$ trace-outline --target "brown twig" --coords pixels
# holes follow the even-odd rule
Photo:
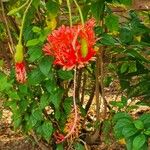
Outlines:
[[[2,14],[5,22],[6,28],[8,35],[11,45],[11,49],[10,50],[11,54],[13,54],[15,49],[15,48],[12,38],[8,24],[8,23],[5,13],[4,6],[2,0],[0,0],[0,2],[2,10]],[[13,50],[13,51],[12,52],[12,50]]]
[[[83,105],[84,99],[85,88],[86,82],[87,77],[85,71],[84,73],[82,83],[81,97],[81,105]]]
[[[95,83],[94,86],[92,88],[91,94],[87,103],[85,107],[85,108],[86,114],[90,108],[91,105],[94,97],[95,91]]]
[[[77,79],[76,91],[75,94],[76,100],[79,104],[80,100],[80,93],[81,81],[82,73],[82,69],[80,69],[78,70]]]

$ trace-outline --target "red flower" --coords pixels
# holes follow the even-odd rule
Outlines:
[[[26,71],[24,62],[19,63],[21,62],[16,62],[15,67],[16,76],[16,80],[20,83],[25,83],[26,81]]]
[[[69,70],[74,68],[76,65],[78,68],[82,67],[90,61],[88,60],[93,60],[93,56],[94,56],[96,52],[95,52],[94,48],[93,48],[96,41],[95,35],[93,29],[95,22],[93,19],[90,19],[84,26],[82,25],[78,25],[71,27],[66,26],[62,25],[61,27],[56,30],[55,30],[48,36],[47,41],[48,41],[44,46],[43,50],[47,56],[48,55],[52,56],[55,58],[54,63],[56,65],[60,65],[65,69]],[[86,55],[84,57],[82,53],[83,45],[84,47],[84,51],[86,51]],[[84,40],[84,45],[82,44],[82,40]]]

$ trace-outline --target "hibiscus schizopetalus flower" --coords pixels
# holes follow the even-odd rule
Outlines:
[[[63,67],[63,69],[65,69],[69,70],[74,68],[75,66],[79,68],[84,67],[84,65],[88,63],[90,60],[94,60],[94,58],[93,58],[95,54],[94,45],[96,41],[94,30],[93,30],[95,23],[94,19],[90,19],[84,24],[86,25],[76,25],[72,27],[62,25],[61,27],[56,30],[55,30],[49,35],[47,39],[47,43],[44,46],[43,50],[45,54],[45,55],[49,55],[54,57],[55,58],[54,63],[55,65],[59,65]]]
[[[15,68],[16,76],[16,80],[20,83],[25,83],[26,81],[26,74],[25,63],[23,62],[19,62],[21,63],[15,63]]]
[[[14,57],[15,59],[15,66],[16,80],[20,83],[25,83],[26,81],[26,77],[27,79],[26,75],[25,62],[24,64],[23,57],[23,47],[21,43],[19,43],[18,45],[17,43],[15,55]]]

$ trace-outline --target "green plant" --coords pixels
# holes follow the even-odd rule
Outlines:
[[[126,146],[128,150],[148,150],[148,141],[150,137],[150,125],[149,127],[150,121],[150,114],[144,114],[139,117],[136,120],[127,113],[121,112],[119,112],[115,114],[113,118],[114,128],[114,133],[116,137],[118,140],[124,138],[126,142]]]

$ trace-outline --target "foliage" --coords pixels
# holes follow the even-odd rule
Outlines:
[[[51,56],[45,56],[42,50],[48,35],[52,33],[54,29],[62,25],[69,26],[69,9],[66,1],[56,0],[47,1],[39,0],[28,0],[10,1],[3,2],[7,19],[13,42],[16,48],[15,52],[11,53],[6,51],[11,45],[3,48],[6,53],[0,61],[0,96],[5,100],[4,107],[9,108],[12,112],[13,125],[15,130],[19,129],[24,133],[29,135],[33,133],[41,140],[50,145],[54,145],[58,149],[64,149],[70,141],[74,149],[84,149],[84,145],[80,143],[79,136],[70,138],[62,144],[58,144],[55,138],[55,134],[59,133],[56,137],[61,137],[65,132],[65,128],[67,124],[72,124],[74,117],[71,115],[71,121],[68,123],[69,117],[73,110],[73,95],[75,94],[78,111],[78,134],[84,129],[87,114],[91,103],[94,98],[95,87],[100,87],[99,94],[103,95],[102,91],[106,88],[111,88],[111,84],[116,81],[120,83],[117,93],[121,93],[121,101],[108,101],[107,115],[108,119],[102,118],[90,124],[102,124],[98,122],[103,122],[103,132],[106,137],[106,143],[110,142],[107,137],[112,126],[114,129],[114,134],[117,140],[124,138],[126,142],[126,146],[128,150],[148,149],[148,140],[150,136],[150,114],[144,114],[136,119],[130,115],[130,111],[141,105],[149,106],[150,94],[150,72],[149,47],[150,31],[148,19],[150,13],[142,12],[142,17],[140,17],[141,14],[133,10],[128,11],[123,16],[118,13],[114,13],[113,8],[120,7],[124,10],[128,9],[132,3],[132,0],[82,0],[77,1],[77,6],[74,0],[69,0],[72,10],[72,24],[81,24],[82,16],[85,21],[91,18],[95,18],[96,22],[94,31],[97,39],[94,48],[97,54],[96,61],[90,62],[81,69],[77,69],[77,74],[75,92],[73,94],[73,87],[74,70],[64,70],[59,66],[54,65],[54,58]],[[15,61],[24,61],[27,73],[27,81],[23,84],[18,83],[15,78],[14,56],[15,54]],[[5,20],[0,23],[0,44],[10,40],[7,34],[8,30],[5,26]],[[101,82],[96,81],[97,60],[102,60],[104,64],[101,69]],[[88,52],[88,44],[86,40],[78,38],[81,43],[82,56],[86,56]],[[3,62],[7,56],[10,64],[9,71],[7,72]],[[138,102],[131,106],[129,101],[133,101],[133,98],[137,98]],[[16,53],[18,45],[21,47],[20,53]],[[89,97],[87,104],[84,100],[87,94]],[[102,72],[104,67],[108,73]],[[85,118],[83,122],[82,121],[81,117]],[[26,10],[29,5],[28,12]],[[94,126],[94,129],[99,128]],[[143,17],[147,19],[142,20]],[[81,9],[82,15],[80,13]],[[0,116],[1,119],[1,111]]]
[[[150,118],[150,114],[144,114],[139,117],[140,118],[134,119],[129,115],[129,114],[121,112],[120,112],[116,114],[115,114],[113,118],[113,123],[115,124],[114,128],[114,132],[117,139],[121,139],[124,138],[126,142],[126,144],[127,150],[131,150],[133,149],[137,150],[142,149],[148,149],[148,139],[150,136],[150,131],[149,133],[150,127],[149,129]]]

